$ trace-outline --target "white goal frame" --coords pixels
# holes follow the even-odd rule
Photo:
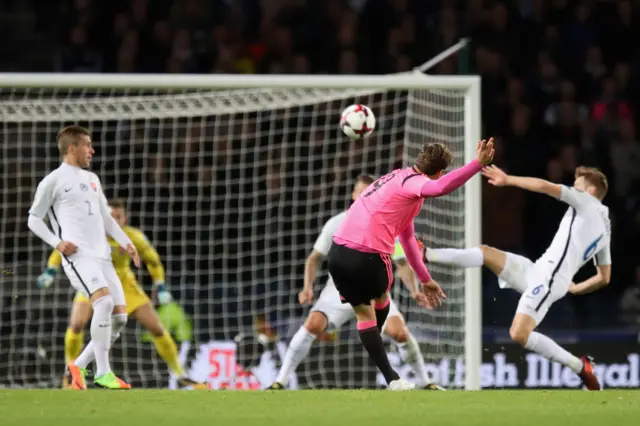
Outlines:
[[[371,75],[235,75],[216,74],[206,75],[135,74],[89,74],[35,73],[0,73],[0,89],[27,89],[32,88],[89,90],[94,89],[185,90],[250,89],[260,88],[287,89],[303,88],[310,89],[339,89],[405,90],[438,89],[459,90],[465,92],[464,117],[465,163],[476,157],[475,146],[481,135],[481,103],[480,76],[431,76],[416,72],[403,73],[377,76]],[[480,369],[482,362],[482,307],[481,268],[468,268],[465,272],[465,390],[480,390]],[[479,176],[475,176],[465,185],[465,247],[475,247],[481,245],[481,181]],[[91,108],[83,118],[91,120]]]

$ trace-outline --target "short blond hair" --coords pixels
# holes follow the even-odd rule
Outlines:
[[[59,151],[62,156],[66,155],[70,146],[77,144],[79,136],[91,136],[91,132],[86,128],[76,125],[72,125],[62,128],[64,129],[60,130],[57,136],[57,142]]]
[[[595,196],[601,200],[605,197],[608,191],[608,180],[606,176],[599,168],[580,166],[576,168],[575,175],[576,179],[583,177],[587,181],[589,185],[593,186],[596,190]]]

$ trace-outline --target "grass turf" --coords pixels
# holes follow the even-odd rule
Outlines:
[[[640,391],[606,391],[602,392],[558,391],[410,392],[366,391],[294,391],[252,392],[139,390],[127,391],[97,391],[80,392],[56,390],[1,390],[0,395],[0,425],[5,426],[56,426],[85,425],[98,426],[227,425],[242,426],[265,425],[303,425],[346,426],[350,423],[369,426],[380,425],[449,425],[568,426],[613,425],[617,426],[638,425],[640,417]]]

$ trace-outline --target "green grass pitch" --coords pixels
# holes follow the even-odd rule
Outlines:
[[[130,391],[94,391],[81,392],[54,390],[1,390],[0,395],[0,425],[5,426],[66,426],[83,425],[96,426],[229,425],[240,426],[269,425],[378,426],[433,425],[549,426],[640,425],[640,391],[612,391],[594,392],[572,391],[525,391],[441,392],[420,391],[406,392],[370,391],[286,391],[264,392],[134,390]]]

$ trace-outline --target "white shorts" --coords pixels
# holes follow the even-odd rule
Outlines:
[[[73,288],[80,292],[88,298],[95,292],[102,288],[107,288],[114,301],[114,306],[126,306],[125,298],[123,288],[111,261],[93,258],[83,257],[71,259],[69,264],[63,265],[63,268]]]
[[[511,253],[506,253],[506,260],[504,269],[499,278],[499,287],[504,288],[510,288],[522,293],[516,312],[525,314],[533,318],[537,326],[543,320],[553,303],[566,295],[571,283],[555,278],[549,288],[553,273],[552,269],[534,262],[522,256]]]
[[[355,318],[355,314],[351,305],[347,303],[342,303],[339,293],[335,286],[330,276],[317,301],[311,309],[311,312],[320,312],[326,316],[330,327],[339,328],[349,321]],[[390,302],[388,318],[396,316],[402,318],[402,316],[392,299]]]

